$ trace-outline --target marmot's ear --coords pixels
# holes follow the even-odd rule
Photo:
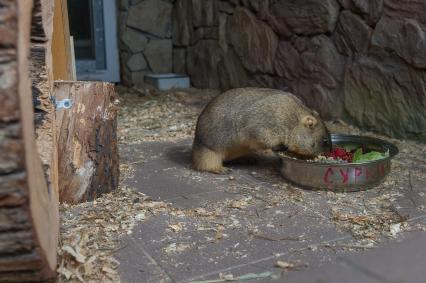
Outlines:
[[[314,117],[310,115],[309,115],[302,117],[301,121],[304,126],[308,128],[314,128],[317,124],[317,119]]]

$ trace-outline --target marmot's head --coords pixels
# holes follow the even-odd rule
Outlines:
[[[330,150],[331,146],[331,140],[330,135],[327,129],[321,119],[312,115],[306,115],[301,118],[298,125],[294,128],[290,134],[288,145],[288,151],[302,156],[311,157],[323,152]]]

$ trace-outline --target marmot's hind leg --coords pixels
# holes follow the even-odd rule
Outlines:
[[[205,171],[214,173],[219,174],[224,174],[228,172],[227,168],[223,167],[222,162],[223,164],[223,158],[222,154],[218,153],[207,148],[201,145],[194,143],[192,151],[192,164],[194,169],[198,171]]]

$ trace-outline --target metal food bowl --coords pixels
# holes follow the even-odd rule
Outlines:
[[[284,156],[281,156],[282,162],[281,172],[284,178],[297,185],[308,188],[315,189],[325,189],[337,192],[346,192],[363,190],[374,187],[383,181],[390,171],[391,167],[391,160],[399,151],[397,147],[393,144],[383,140],[371,137],[347,135],[339,135],[335,134],[331,136],[332,144],[341,146],[357,148],[360,147],[367,151],[374,151],[385,152],[389,149],[389,157],[377,160],[358,163],[325,163],[308,161]]]

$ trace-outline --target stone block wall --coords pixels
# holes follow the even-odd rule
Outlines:
[[[227,89],[244,86],[260,86],[287,89],[299,96],[311,107],[316,109],[326,118],[341,118],[365,128],[392,136],[426,140],[426,0],[396,0],[177,0],[173,2],[171,30],[156,26],[155,30],[143,30],[147,37],[153,34],[166,42],[169,49],[171,34],[173,47],[172,55],[173,71],[189,74],[195,87]],[[141,4],[132,4],[126,11],[131,11],[134,5],[144,5],[151,2],[162,2],[168,12],[171,4],[161,0],[132,1]],[[135,28],[134,21],[142,21],[143,14],[133,19],[127,16],[127,28],[139,33],[141,29]],[[141,42],[140,52],[146,52],[149,40]],[[170,62],[161,66],[170,70]],[[150,68],[157,65],[149,62]],[[131,56],[139,56],[137,51]]]
[[[163,73],[172,71],[172,18],[173,0],[117,0],[119,9],[119,42],[122,82],[127,85],[142,86],[144,75],[148,73]]]

